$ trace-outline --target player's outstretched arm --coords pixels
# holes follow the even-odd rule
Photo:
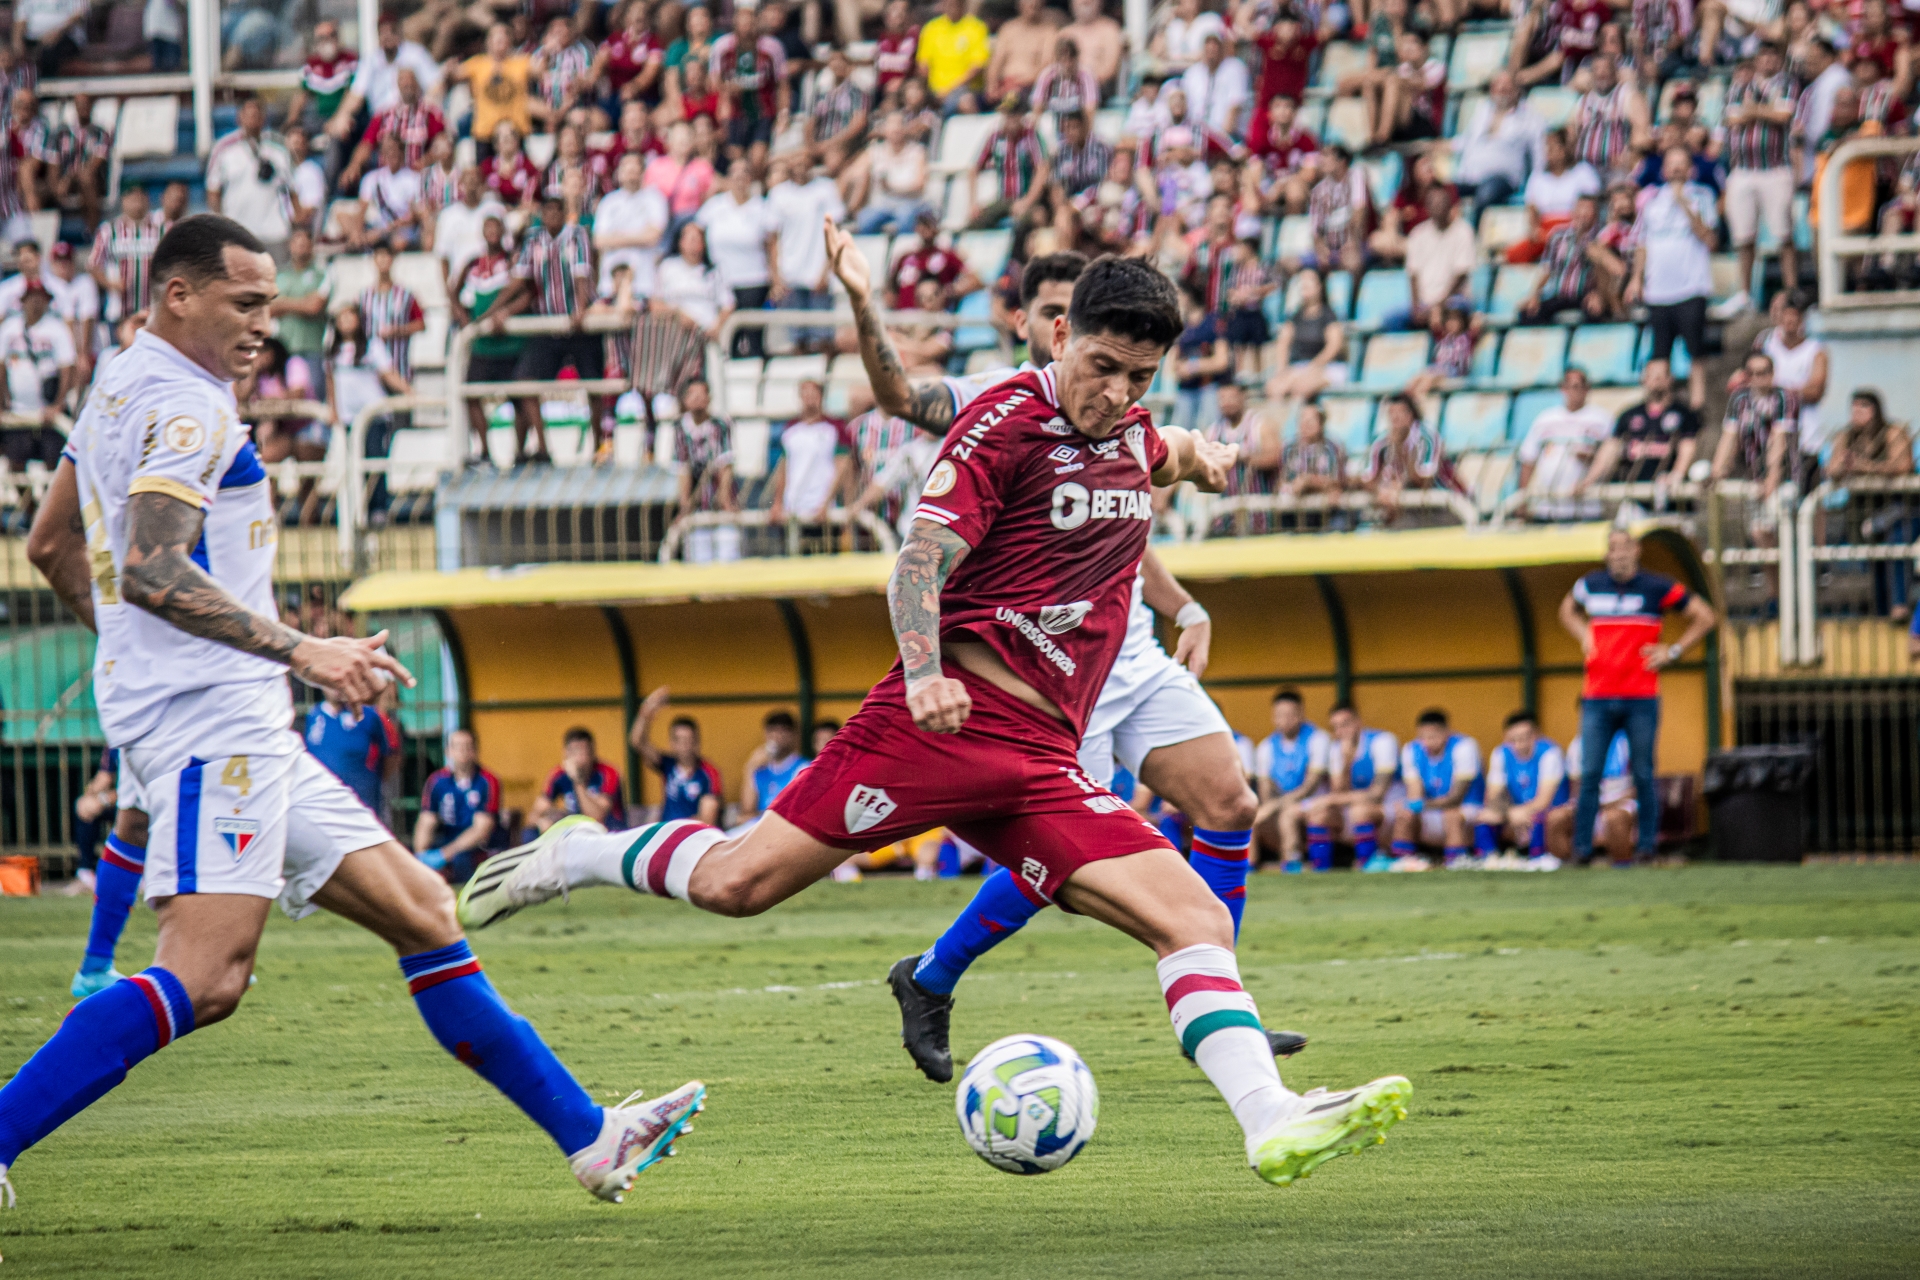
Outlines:
[[[872,287],[867,261],[854,244],[853,237],[828,216],[824,228],[827,250],[834,272],[848,292],[855,316],[860,355],[879,409],[941,436],[952,426],[955,414],[952,393],[940,379],[910,382],[896,346],[886,332],[876,291]]]
[[[1151,475],[1154,486],[1168,486],[1191,480],[1204,492],[1222,492],[1226,487],[1229,471],[1238,459],[1239,450],[1237,444],[1225,444],[1207,440],[1198,433],[1172,426],[1159,428],[1169,453],[1161,467]]]
[[[83,518],[80,507],[75,467],[71,459],[62,458],[28,535],[27,556],[46,578],[58,598],[90,630],[96,630]]]
[[[941,666],[940,633],[940,594],[946,581],[968,552],[970,546],[952,531],[924,519],[915,522],[898,556],[888,589],[889,614],[904,667],[908,706],[917,726],[928,732],[957,733],[971,712],[970,698],[962,682],[946,677]]]
[[[380,650],[387,633],[364,639],[342,637],[322,640],[310,637],[272,618],[252,612],[203,572],[189,557],[202,532],[204,512],[167,494],[147,491],[130,496],[127,517],[127,545],[121,587],[124,599],[186,632],[288,665],[302,680],[323,689],[340,701],[356,704],[373,701],[391,677],[413,686],[414,679],[404,666]]]

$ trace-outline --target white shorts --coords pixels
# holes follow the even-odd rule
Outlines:
[[[121,810],[133,810],[145,813],[147,809],[144,789],[127,766],[123,756],[117,770],[116,789],[116,809]]]
[[[145,783],[149,829],[146,865],[146,897],[151,900],[183,893],[235,894],[277,899],[287,915],[298,920],[316,909],[309,902],[348,854],[394,839],[350,789],[305,751],[285,754],[219,757],[148,778]]]
[[[1770,228],[1775,246],[1792,244],[1792,203],[1795,190],[1794,174],[1790,166],[1764,170],[1734,169],[1727,174],[1724,199],[1726,220],[1731,241],[1737,247],[1751,246],[1756,242],[1759,228],[1764,225]]]
[[[1104,787],[1114,777],[1116,760],[1137,777],[1146,756],[1153,750],[1217,733],[1232,734],[1222,714],[1188,671],[1170,658],[1162,658],[1163,666],[1145,679],[1130,681],[1110,698],[1105,690],[1090,716],[1079,754],[1081,771]],[[1110,678],[1107,690],[1116,688]]]

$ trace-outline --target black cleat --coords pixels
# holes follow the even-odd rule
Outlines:
[[[1289,1057],[1305,1048],[1308,1043],[1308,1037],[1297,1032],[1268,1030],[1267,1034],[1274,1056],[1282,1058]]]
[[[945,1084],[953,1079],[953,1065],[949,1042],[949,1029],[953,998],[929,992],[914,980],[913,974],[920,957],[916,955],[902,958],[889,970],[888,983],[901,1009],[903,1044],[921,1071],[932,1081]]]

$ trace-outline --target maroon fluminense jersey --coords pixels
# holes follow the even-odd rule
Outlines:
[[[992,647],[1014,673],[1055,704],[1081,734],[1126,633],[1134,580],[1152,525],[1150,475],[1169,456],[1167,447],[1146,411],[1135,406],[1110,438],[1096,442],[1077,432],[1058,408],[1057,365],[1001,382],[968,404],[955,422],[925,483],[915,517],[948,527],[972,547],[941,595],[942,639],[979,639]]]

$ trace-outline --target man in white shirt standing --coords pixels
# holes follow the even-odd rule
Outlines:
[[[1449,299],[1466,295],[1469,278],[1478,261],[1476,235],[1465,219],[1457,217],[1457,201],[1450,187],[1437,183],[1426,195],[1428,218],[1408,234],[1406,260],[1412,307],[1406,318],[1412,327],[1429,327],[1438,317],[1437,309],[1444,309]]]
[[[1597,499],[1576,497],[1575,490],[1584,477],[1599,446],[1611,435],[1614,420],[1605,410],[1587,403],[1589,380],[1585,370],[1571,365],[1563,374],[1560,384],[1564,405],[1541,412],[1528,429],[1518,451],[1520,488],[1529,495],[1528,508],[1531,518],[1547,520],[1597,518],[1600,510]]]
[[[847,213],[836,182],[817,171],[813,160],[803,150],[785,157],[785,180],[772,187],[765,198],[778,238],[779,272],[770,300],[785,309],[803,311],[830,311],[833,305],[827,282],[829,263],[821,229],[827,216],[842,221]],[[809,326],[794,330],[795,344],[803,352],[825,349],[833,340],[832,326]]]
[[[640,154],[630,151],[622,156],[616,168],[617,187],[602,198],[594,214],[593,241],[601,265],[600,290],[604,295],[612,289],[612,272],[615,265],[628,264],[633,272],[633,289],[636,296],[644,299],[655,291],[655,270],[663,248],[662,240],[672,215],[665,194],[656,187],[642,187],[642,160]]]
[[[1666,151],[1662,169],[1663,185],[1643,204],[1636,224],[1634,265],[1623,297],[1629,307],[1644,300],[1648,308],[1653,340],[1648,361],[1669,362],[1675,339],[1684,339],[1693,362],[1689,377],[1689,400],[1696,412],[1705,402],[1704,359],[1707,304],[1712,291],[1711,255],[1719,215],[1714,191],[1692,181],[1693,155],[1683,146]]]
[[[5,363],[4,398],[0,410],[24,416],[37,416],[50,425],[73,387],[76,350],[69,325],[51,311],[51,296],[42,282],[35,280],[29,283],[22,297],[22,312],[0,321],[0,360]]]
[[[286,261],[286,244],[291,228],[287,200],[294,163],[278,136],[267,131],[265,106],[255,94],[242,99],[238,110],[239,129],[216,142],[208,157],[206,176],[207,205],[212,212],[225,214],[248,229],[267,246],[277,263]]]
[[[790,518],[808,525],[822,525],[835,498],[845,492],[853,468],[844,425],[824,415],[824,389],[819,381],[808,379],[799,383],[801,416],[785,425],[780,438],[782,454],[767,487],[774,495],[769,514],[776,525]]]
[[[54,295],[55,281],[65,286],[53,300],[52,310],[70,329],[76,353],[74,384],[84,389],[91,380],[98,323],[101,317],[101,297],[97,283],[89,274],[78,269],[72,244],[62,241],[55,244],[50,252],[47,271],[49,295]]]
[[[1229,56],[1224,36],[1210,31],[1204,38],[1201,59],[1186,70],[1181,79],[1188,105],[1186,124],[1195,129],[1206,128],[1235,139],[1242,137],[1251,96],[1249,75],[1246,65],[1236,56]]]
[[[485,249],[483,225],[487,217],[494,216],[505,222],[506,210],[499,202],[488,195],[483,175],[476,165],[461,171],[458,198],[442,209],[436,219],[433,235],[433,253],[441,260],[447,283],[451,286],[467,263],[481,256]]]

